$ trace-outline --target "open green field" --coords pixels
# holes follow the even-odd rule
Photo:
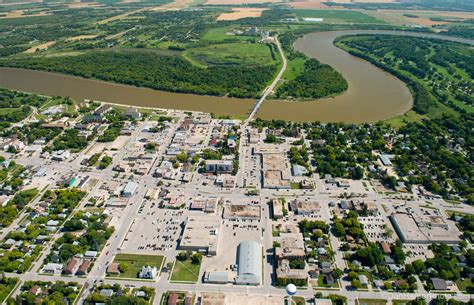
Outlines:
[[[253,39],[249,36],[245,36],[229,35],[227,33],[236,27],[234,26],[223,26],[225,27],[220,27],[212,28],[208,30],[202,35],[201,40],[201,41],[214,42],[223,42],[231,40],[244,40]]]
[[[248,65],[266,65],[274,63],[273,62],[269,45],[257,43],[225,43],[223,44],[211,45],[199,48],[191,49],[185,52],[184,56],[193,63],[203,66],[218,65],[239,65],[243,64]]]
[[[192,265],[191,260],[182,261],[176,260],[170,280],[170,281],[179,282],[190,282],[194,283],[198,281],[200,268],[200,264],[193,264]]]
[[[323,18],[325,23],[385,23],[384,21],[377,19],[373,17],[356,11],[342,10],[324,10],[302,9],[293,10],[295,14],[298,18]]]
[[[153,266],[157,267],[159,273],[163,263],[164,257],[159,255],[149,255],[127,254],[119,254],[114,258],[114,263],[119,263],[119,264],[123,263],[127,264],[128,268],[127,272],[120,273],[119,277],[126,278],[136,278],[142,266]]]

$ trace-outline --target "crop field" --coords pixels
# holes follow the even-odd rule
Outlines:
[[[261,16],[262,12],[267,9],[261,8],[233,8],[232,12],[228,13],[222,13],[222,14],[218,16],[217,20],[237,20],[245,18],[256,18]]]
[[[373,17],[357,11],[341,10],[329,10],[295,9],[294,11],[295,15],[299,18],[323,18],[324,22],[331,23],[385,23],[384,21],[377,19]]]

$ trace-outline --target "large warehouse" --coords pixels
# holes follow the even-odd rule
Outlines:
[[[235,278],[235,283],[239,285],[260,285],[261,281],[262,267],[262,248],[260,244],[254,241],[244,241],[239,244],[238,249],[237,259],[238,265],[238,270],[236,280]]]

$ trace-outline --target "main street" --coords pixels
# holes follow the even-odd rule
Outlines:
[[[243,179],[243,174],[245,171],[245,165],[244,140],[248,124],[250,123],[258,111],[261,105],[265,100],[274,90],[277,85],[280,81],[287,67],[287,60],[285,56],[282,48],[277,36],[269,38],[277,46],[282,62],[282,66],[280,70],[272,82],[263,92],[262,96],[256,103],[254,107],[251,112],[247,118],[243,123],[240,128],[241,138],[239,146],[239,163],[240,167],[238,172],[236,176],[236,181],[237,185],[241,187],[245,187]]]

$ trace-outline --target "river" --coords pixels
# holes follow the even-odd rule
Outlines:
[[[330,65],[342,74],[348,82],[348,89],[342,94],[335,97],[303,102],[273,101],[268,101],[262,104],[258,117],[266,119],[282,119],[296,121],[349,122],[355,123],[368,122],[374,122],[391,118],[402,114],[411,109],[413,103],[411,94],[406,86],[402,81],[367,62],[351,55],[332,44],[336,38],[345,35],[368,34],[388,34],[405,35],[432,38],[439,38],[452,41],[474,44],[474,41],[458,38],[425,33],[371,30],[352,30],[348,31],[317,32],[308,34],[296,40],[294,44],[295,48],[308,56]]]
[[[351,55],[333,45],[334,39],[342,35],[359,34],[393,34],[439,38],[473,44],[474,41],[423,33],[361,30],[363,31],[339,31],[311,33],[295,41],[295,47],[302,52],[332,66],[344,75],[349,85],[349,89],[337,97],[303,102],[276,101],[270,100],[263,103],[256,117],[267,119],[278,119],[298,121],[347,122],[357,123],[364,122],[373,122],[394,117],[408,111],[412,105],[412,98],[408,89],[402,81],[370,64]],[[0,86],[2,87],[40,94],[49,95],[68,96],[78,100],[88,99],[127,105],[186,110],[209,112],[221,115],[244,117],[249,114],[256,101],[249,99],[240,99],[173,93],[94,80],[53,73],[20,69],[0,68]]]

